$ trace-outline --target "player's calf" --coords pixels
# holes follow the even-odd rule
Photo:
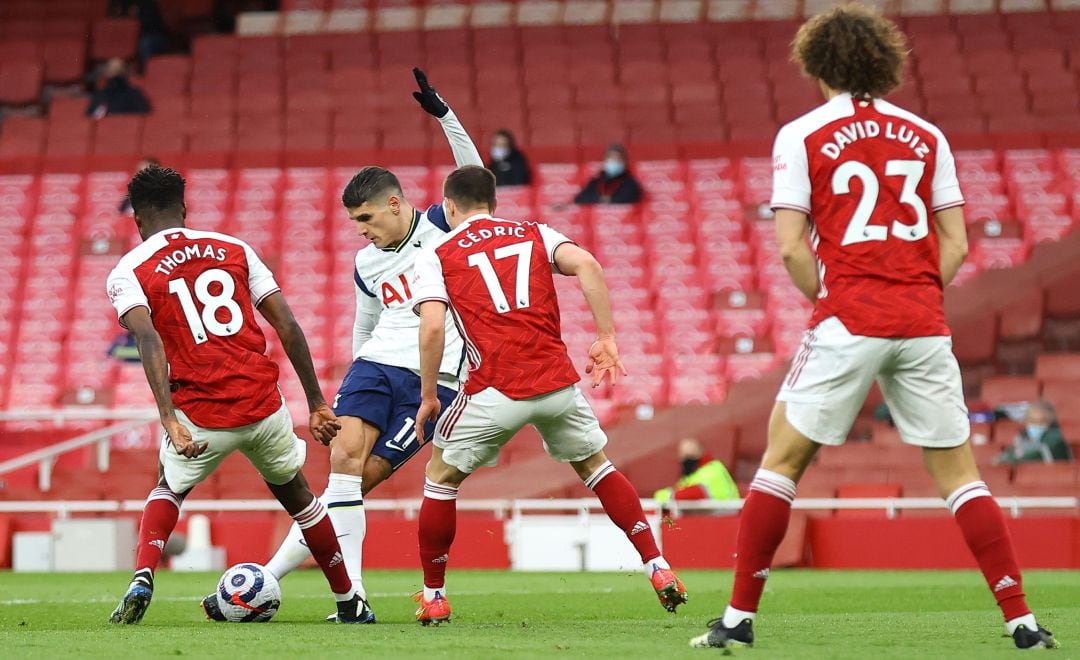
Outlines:
[[[626,478],[600,452],[592,457],[574,465],[575,469],[584,480],[585,485],[595,492],[609,517],[615,525],[622,529],[641,557],[643,568],[664,608],[670,612],[675,612],[678,606],[686,603],[688,597],[685,588],[660,552],[650,526],[646,520],[637,492]]]
[[[183,496],[172,491],[163,478],[158,486],[152,490],[147,500],[140,523],[138,547],[136,561],[136,569],[127,591],[121,601],[110,617],[109,623],[135,624],[140,622],[148,609],[153,593],[154,572],[159,564],[167,541],[176,525]]]

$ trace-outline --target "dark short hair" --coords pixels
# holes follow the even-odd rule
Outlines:
[[[400,182],[394,174],[385,168],[374,166],[363,167],[348,183],[343,190],[341,201],[346,208],[357,207],[384,194],[390,194],[395,192],[400,196],[402,192]]]
[[[138,172],[132,177],[127,186],[128,196],[132,208],[138,215],[149,211],[165,211],[183,208],[186,180],[174,169],[155,164],[151,164]]]
[[[483,167],[475,165],[466,165],[455,170],[448,175],[444,184],[444,196],[454,202],[457,206],[467,209],[486,207],[490,210],[495,209],[496,197],[496,180],[494,174],[489,170]]]
[[[507,139],[510,145],[510,149],[517,149],[517,142],[515,136],[509,129],[504,128],[496,130],[492,137],[503,137]]]
[[[872,8],[852,3],[837,6],[812,18],[800,27],[792,45],[792,58],[808,76],[821,81],[836,91],[877,98],[886,95],[901,84],[903,67],[908,53],[906,39],[894,23]]]

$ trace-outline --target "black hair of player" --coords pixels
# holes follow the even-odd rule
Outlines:
[[[451,201],[462,210],[468,210],[482,208],[487,208],[489,212],[495,210],[496,200],[496,180],[494,174],[489,170],[483,167],[475,165],[466,165],[455,170],[448,175],[444,184],[444,196]]]
[[[155,164],[151,164],[136,173],[128,183],[127,190],[131,206],[136,215],[143,216],[165,212],[176,212],[183,216],[185,212],[184,198],[186,186],[186,181],[176,170]]]
[[[400,182],[394,174],[385,168],[374,166],[368,166],[360,170],[348,183],[345,187],[342,194],[342,203],[347,208],[353,208],[358,207],[369,201],[377,199],[383,195],[396,193],[399,197],[402,193]]]
[[[908,54],[906,38],[893,22],[872,8],[854,3],[840,4],[810,19],[800,27],[792,44],[792,60],[801,66],[806,75],[822,82],[831,89],[861,97],[880,98],[901,85],[903,68]]]

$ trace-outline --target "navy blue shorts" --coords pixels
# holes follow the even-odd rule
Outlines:
[[[408,369],[380,364],[359,359],[352,364],[335,398],[333,408],[336,415],[357,417],[377,427],[380,433],[371,453],[386,459],[395,471],[417,452],[420,447],[414,427],[421,396],[420,377]],[[438,386],[438,394],[443,411],[447,410],[457,394],[454,389]],[[425,427],[425,438],[434,437],[434,422]]]

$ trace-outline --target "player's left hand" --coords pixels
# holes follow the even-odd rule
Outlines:
[[[441,411],[441,402],[437,397],[430,399],[422,399],[418,410],[416,422],[416,431],[418,439],[421,445],[426,442],[425,433],[425,425],[429,422],[435,422]]]
[[[624,376],[629,375],[619,357],[617,347],[614,339],[605,337],[596,340],[590,347],[588,353],[588,359],[585,370],[587,374],[591,374],[594,388],[599,387],[607,377],[613,387],[617,383],[619,372]]]
[[[309,422],[309,429],[313,437],[323,445],[329,445],[340,429],[341,425],[336,416],[328,406],[324,404],[317,407],[310,413]]]
[[[430,84],[424,72],[419,68],[414,67],[413,72],[419,87],[419,91],[413,92],[413,96],[426,112],[438,118],[444,117],[449,113],[450,109],[446,102]]]

